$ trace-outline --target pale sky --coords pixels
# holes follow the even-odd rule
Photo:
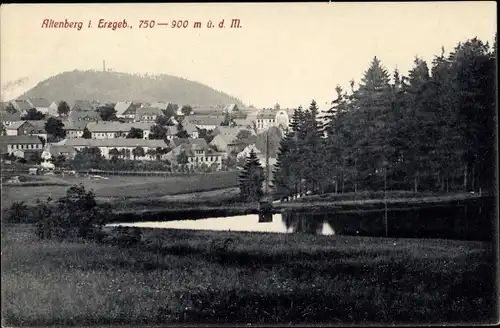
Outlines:
[[[102,69],[102,61],[106,59],[106,66],[118,72],[139,73],[165,73],[200,82],[239,98],[246,104],[252,104],[257,107],[270,107],[277,103],[284,107],[307,106],[313,98],[324,108],[335,98],[335,86],[339,84],[347,87],[350,79],[358,82],[375,54],[391,73],[396,67],[405,75],[411,67],[416,54],[430,63],[435,55],[439,54],[443,45],[448,53],[458,42],[478,36],[481,40],[492,42],[496,28],[496,2],[471,1],[467,2],[356,3],[171,4],[108,4],[66,5],[18,4],[2,5],[0,9],[1,57],[1,82],[4,101],[16,97],[46,78],[70,70]],[[44,19],[82,21],[84,26],[81,30],[40,28]],[[184,29],[168,27],[139,28],[140,19],[171,24],[172,20],[188,20],[189,27]],[[100,18],[108,20],[126,20],[133,28],[113,30],[96,28]],[[223,18],[227,26],[233,18],[240,18],[242,27],[238,29],[207,29],[206,24],[210,20],[218,24]],[[24,81],[14,88],[8,86],[20,78]],[[202,21],[202,29],[193,28],[194,21]],[[87,27],[89,20],[94,24],[92,28]]]

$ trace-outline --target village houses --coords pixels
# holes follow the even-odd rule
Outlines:
[[[163,114],[161,109],[152,107],[140,107],[142,108],[137,108],[134,121],[137,122],[143,122],[147,123],[151,122],[151,123],[156,121],[157,117],[162,115]]]
[[[4,149],[1,151],[18,157],[25,158],[26,153],[35,152],[43,152],[43,143],[38,136],[28,135],[19,135],[17,136],[1,136],[0,140]]]
[[[12,124],[13,123],[21,120],[21,114],[18,112],[14,113],[2,112],[1,115],[1,120],[4,125],[6,127]]]
[[[37,136],[47,139],[47,133],[45,130],[45,121],[16,121],[6,127],[6,136],[21,136],[23,135],[28,136]]]
[[[200,129],[204,129],[208,131],[212,131],[223,122],[225,118],[224,115],[219,116],[211,115],[191,115],[185,117],[183,122],[183,125],[190,123]]]
[[[52,101],[49,106],[48,113],[49,115],[54,116],[58,116],[58,110],[59,102],[53,101]]]
[[[102,120],[102,119],[99,112],[93,111],[74,111],[72,110],[69,115],[69,120],[72,121],[78,121],[97,122]]]
[[[28,98],[27,100],[31,108],[35,108],[38,111],[44,114],[49,114],[50,107],[50,103],[47,99],[43,98]]]
[[[225,153],[215,151],[209,148],[204,138],[198,138],[196,139],[189,139],[170,151],[165,157],[173,163],[186,165],[191,168],[196,168],[204,166],[217,170],[222,170],[222,160],[226,157]],[[178,160],[181,153],[185,154],[187,159],[186,163],[179,163]]]
[[[134,119],[136,114],[136,106],[131,102],[117,102],[114,108],[116,112],[116,116],[119,118]]]
[[[132,128],[139,129],[143,130],[143,139],[149,139],[150,130],[154,123],[146,123],[134,122],[130,123],[108,122],[104,122],[96,123],[92,122],[87,124],[87,129],[92,133],[92,139],[104,139],[121,138],[125,138]]]
[[[288,128],[294,109],[282,109],[276,108],[274,109],[264,109],[260,111],[256,116],[255,121],[255,125],[258,132],[264,131],[268,129],[273,126],[280,128],[280,130],[284,131]]]
[[[211,146],[215,146],[218,150],[223,151],[230,153],[234,151],[239,151],[241,147],[241,142],[237,138],[238,134],[242,131],[246,130],[246,129],[239,127],[231,127],[219,126],[212,132],[215,136],[210,143]],[[247,130],[249,134],[252,134],[252,131]]]
[[[29,109],[33,108],[27,100],[23,99],[17,99],[12,101],[11,102],[11,103],[15,109],[19,112],[21,116],[26,114]]]
[[[115,148],[118,152],[125,151],[131,156],[130,159],[134,159],[132,153],[134,149],[139,147],[143,149],[145,155],[134,158],[137,160],[156,160],[156,155],[152,155],[152,151],[155,151],[159,148],[166,148],[169,146],[162,140],[132,139],[115,138],[105,139],[88,139],[76,138],[74,139],[66,139],[62,142],[58,143],[58,146],[65,146],[74,148],[76,151],[80,151],[86,148],[98,148],[105,159],[110,159],[113,155],[113,151]],[[162,158],[166,158],[164,154]]]
[[[65,131],[66,131],[66,137],[69,138],[79,138],[83,137],[84,130],[89,122],[86,120],[79,120],[75,121],[67,121],[63,122]]]
[[[99,102],[97,101],[79,100],[75,100],[74,104],[71,108],[71,111],[78,112],[78,111],[95,112],[98,106],[99,106]]]

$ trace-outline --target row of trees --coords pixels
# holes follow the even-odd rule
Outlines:
[[[161,158],[164,154],[168,153],[171,149],[159,147],[155,149],[148,149],[147,151],[142,147],[136,147],[132,150],[128,149],[120,149],[114,148],[109,151],[110,160],[106,160],[98,147],[89,147],[77,152],[74,158],[68,162],[69,166],[75,169],[88,169],[92,168],[106,170],[160,170],[171,171],[171,165],[169,161]],[[144,163],[135,161],[136,158],[145,156],[148,155],[157,159],[155,161]]]
[[[295,111],[288,132],[281,141],[273,182],[277,193],[283,195],[304,194],[307,190],[314,193],[368,190],[380,190],[386,181],[387,188],[411,190],[417,192],[425,190],[439,191],[492,189],[494,180],[496,84],[496,36],[494,49],[490,49],[489,45],[476,38],[458,44],[452,52],[446,56],[443,48],[440,55],[435,57],[430,67],[425,61],[417,57],[408,76],[402,76],[396,68],[391,77],[376,56],[366,71],[357,89],[353,80],[349,91],[345,91],[339,85],[336,89],[337,95],[325,120],[320,123],[317,104],[313,101],[308,109],[299,108]]]

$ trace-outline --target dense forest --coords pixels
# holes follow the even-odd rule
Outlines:
[[[284,196],[307,193],[346,192],[370,190],[398,190],[441,192],[491,190],[495,187],[496,99],[496,35],[493,47],[476,38],[460,43],[446,56],[444,48],[430,64],[417,57],[411,70],[404,76],[397,70],[391,73],[386,70],[379,58],[375,57],[357,87],[352,80],[348,91],[338,87],[326,120],[320,123],[318,119],[318,108],[314,100],[308,109],[296,109],[287,133],[281,140],[273,182],[277,194]]]

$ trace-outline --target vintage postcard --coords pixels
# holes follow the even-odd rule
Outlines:
[[[2,326],[218,326],[321,325],[326,326],[499,324],[498,262],[497,31],[496,2],[391,2],[123,4],[9,4],[0,6],[1,71]]]

